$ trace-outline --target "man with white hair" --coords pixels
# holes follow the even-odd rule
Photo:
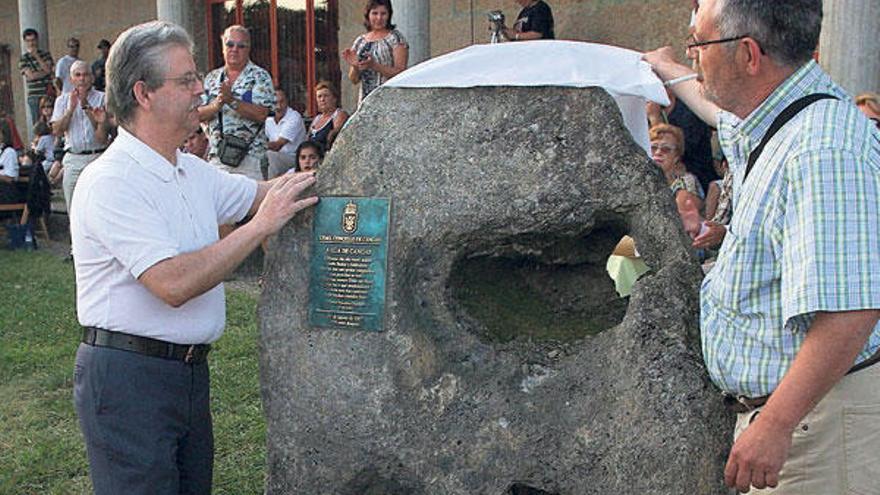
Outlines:
[[[70,79],[73,85],[70,91],[62,94],[55,102],[51,120],[53,133],[57,136],[64,136],[64,144],[66,152],[63,159],[64,173],[62,186],[68,212],[70,212],[73,193],[82,170],[101,155],[108,143],[104,93],[92,88],[93,78],[89,65],[81,60],[76,60],[70,67]]]
[[[711,378],[725,392],[729,408],[738,414],[733,446],[725,469],[725,482],[742,492],[784,494],[878,493],[880,432],[880,278],[876,257],[880,239],[880,133],[856,108],[851,99],[811,58],[819,38],[822,16],[822,0],[701,0],[689,49],[696,62],[697,79],[673,85],[677,95],[708,121],[717,122],[719,139],[733,175],[733,214],[716,263],[704,280],[701,295],[701,328],[704,359]],[[669,46],[644,55],[662,79],[671,80],[693,72],[675,61],[675,52]]]
[[[89,458],[90,472],[96,494],[206,494],[211,492],[213,448],[207,357],[210,345],[221,336],[225,324],[224,279],[269,236],[281,229],[297,212],[318,202],[316,197],[302,198],[304,190],[315,182],[314,174],[288,174],[269,183],[223,172],[178,147],[199,125],[198,108],[203,87],[192,56],[192,40],[181,26],[155,20],[124,31],[112,47],[107,62],[107,104],[119,123],[119,135],[105,153],[84,172],[72,205],[71,230],[77,286],[77,311],[84,338],[77,352],[74,379],[74,399]],[[219,241],[217,225],[241,220],[251,214],[251,221]]]
[[[266,157],[267,139],[262,127],[270,111],[275,108],[274,86],[270,73],[250,61],[251,39],[249,31],[242,25],[231,25],[222,34],[224,66],[207,73],[204,83],[205,91],[199,113],[201,121],[206,122],[210,147],[208,152],[209,162],[230,173],[241,174],[256,180],[262,180],[261,162]]]

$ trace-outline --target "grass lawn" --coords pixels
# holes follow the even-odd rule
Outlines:
[[[0,494],[91,494],[85,451],[72,402],[72,378],[74,357],[81,333],[74,314],[74,278],[72,265],[47,251],[15,252],[0,250],[0,286],[3,296],[0,300]],[[262,494],[265,474],[265,425],[260,401],[257,355],[256,299],[245,291],[227,290],[227,325],[225,334],[215,345],[209,359],[212,377],[212,405],[215,439],[214,494]]]

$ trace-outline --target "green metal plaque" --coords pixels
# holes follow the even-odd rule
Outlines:
[[[384,321],[390,203],[388,198],[322,197],[316,207],[315,213],[312,256],[310,269],[309,306],[309,320],[311,325],[316,327],[371,331],[383,331]]]

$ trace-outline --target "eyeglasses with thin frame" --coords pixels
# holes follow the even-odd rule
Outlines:
[[[188,89],[192,89],[198,84],[204,81],[205,74],[203,73],[189,72],[181,76],[173,77],[163,78],[163,81],[175,81],[180,83]]]
[[[245,49],[249,47],[250,46],[248,43],[244,42],[237,42],[232,40],[228,40],[224,43],[227,48],[231,48],[236,47],[240,49]]]
[[[700,47],[708,46],[708,45],[724,43],[741,40],[747,38],[751,38],[750,34],[745,34],[737,36],[712,40],[701,41],[697,41],[693,34],[689,36],[688,41],[692,41],[685,45],[687,50],[690,51]],[[764,48],[758,45],[762,55],[765,54]]]

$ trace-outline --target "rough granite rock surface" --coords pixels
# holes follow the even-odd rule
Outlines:
[[[722,481],[733,418],[723,408],[702,364],[698,328],[699,267],[689,253],[669,192],[660,173],[623,127],[616,105],[602,89],[534,88],[417,89],[382,88],[353,116],[320,169],[318,195],[391,197],[392,201],[385,331],[380,333],[309,328],[308,321],[308,267],[311,254],[312,212],[300,215],[273,240],[266,262],[265,287],[260,303],[262,396],[268,424],[268,494],[501,494],[505,493],[602,494],[726,494]],[[638,282],[628,302],[618,299],[604,270],[605,261],[622,233],[631,233],[652,271]]]

